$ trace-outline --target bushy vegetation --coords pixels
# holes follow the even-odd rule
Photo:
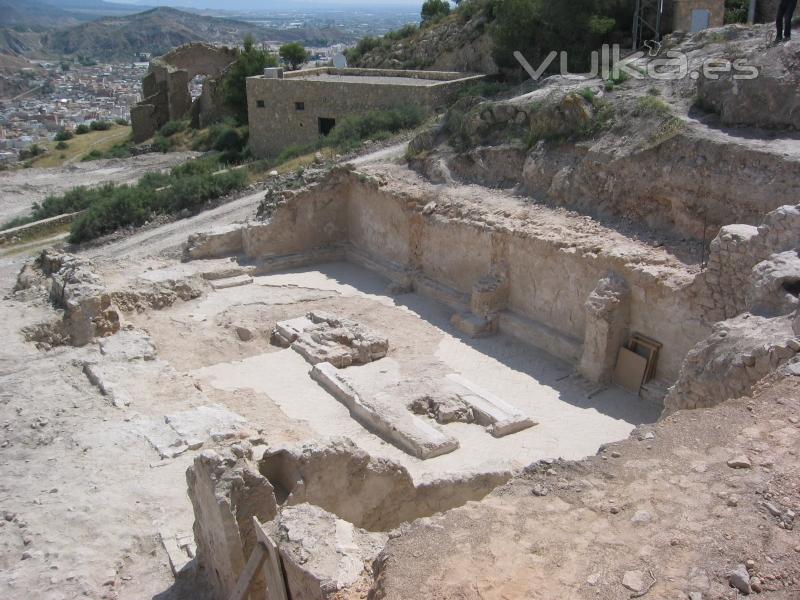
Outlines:
[[[303,46],[296,42],[290,42],[282,45],[279,49],[279,55],[290,70],[297,70],[303,65],[310,55]]]
[[[460,90],[457,95],[457,99],[469,97],[491,98],[496,96],[511,89],[511,85],[507,83],[482,80],[478,83],[467,86]]]
[[[240,123],[247,123],[247,111],[246,78],[263,73],[264,68],[278,66],[276,57],[256,47],[254,39],[249,36],[244,41],[244,49],[240,52],[236,61],[229,69],[221,84],[221,92],[225,103],[233,112]]]
[[[204,134],[198,137],[192,145],[192,149],[198,151],[216,151],[220,153],[220,161],[226,164],[238,164],[248,159],[250,155],[248,147],[249,135],[249,129],[245,126],[237,126],[235,122],[228,120],[211,125]]]
[[[421,17],[423,24],[426,24],[437,20],[450,14],[451,9],[450,4],[447,0],[426,0],[423,4],[421,10]]]
[[[76,127],[75,132],[76,135],[83,135],[90,132],[90,129],[88,125],[84,124],[81,124]]]
[[[748,16],[750,0],[725,0],[725,24],[736,23],[746,23]]]
[[[358,147],[366,140],[383,140],[398,132],[414,128],[421,124],[425,117],[424,111],[416,106],[404,106],[396,109],[384,111],[374,111],[361,115],[353,115],[340,120],[328,136],[320,138],[317,143],[306,146],[289,146],[278,156],[277,163],[282,163],[299,156],[327,147],[335,148],[344,152],[352,151]]]
[[[19,156],[20,160],[27,160],[38,157],[45,153],[45,149],[37,144],[33,144],[25,150],[20,151]]]
[[[653,117],[661,117],[669,115],[671,111],[669,105],[661,99],[652,95],[648,95],[639,98],[634,109],[634,116]]]
[[[173,168],[169,174],[151,173],[143,177],[138,184],[129,186],[109,184],[96,188],[75,188],[60,196],[50,196],[39,205],[34,205],[34,210],[28,222],[72,212],[86,211],[73,222],[69,239],[73,244],[91,240],[126,226],[138,226],[160,214],[173,214],[183,210],[195,211],[208,201],[243,187],[246,182],[246,173],[242,170],[233,170],[215,174],[220,168],[219,162],[212,158],[192,161]]]
[[[187,122],[178,120],[172,120],[163,125],[159,130],[158,134],[164,137],[170,137],[185,130],[187,127]]]
[[[591,65],[591,52],[598,49],[604,43],[618,42],[625,36],[632,20],[633,3],[626,0],[572,0],[566,2],[547,0],[496,0],[494,8],[495,20],[492,31],[495,44],[495,59],[499,66],[516,70],[520,68],[512,53],[519,50],[533,66],[538,66],[551,51],[567,51],[569,68],[576,71],[586,71]],[[554,61],[551,67],[558,68],[558,61]]]
[[[92,121],[89,127],[91,131],[105,131],[109,130],[112,126],[112,122],[102,121]]]
[[[59,150],[63,150],[68,149],[68,145],[65,141],[61,140],[62,141],[58,141],[55,145],[55,149]]]
[[[73,139],[74,135],[72,132],[68,131],[62,129],[55,134],[54,140],[57,142],[64,142]]]

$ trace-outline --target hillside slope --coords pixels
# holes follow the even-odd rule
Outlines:
[[[363,40],[356,51],[348,54],[350,66],[366,68],[405,68],[486,73],[493,74],[499,71],[492,55],[492,41],[489,31],[491,17],[485,9],[472,11],[460,10],[438,22],[415,31],[410,36],[393,40],[389,35],[383,38]]]
[[[224,43],[233,44],[240,42],[247,35],[251,35],[258,41],[294,41],[323,40],[330,42],[347,41],[347,34],[335,28],[315,29],[277,30],[246,22],[200,15],[163,7],[128,16],[103,18],[43,35],[44,46],[54,55],[86,55],[102,61],[128,60],[137,52],[149,52],[158,56],[177,46],[190,42]]]

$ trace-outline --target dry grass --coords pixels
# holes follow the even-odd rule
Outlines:
[[[94,131],[81,135],[76,135],[73,139],[66,141],[68,148],[61,150],[55,148],[56,142],[48,142],[45,146],[47,152],[30,163],[35,167],[58,167],[68,163],[78,162],[92,150],[106,151],[116,144],[127,139],[131,132],[131,127],[114,124],[108,131]]]

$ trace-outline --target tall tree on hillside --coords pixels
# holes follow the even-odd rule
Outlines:
[[[256,47],[254,38],[248,35],[244,41],[244,49],[240,51],[236,62],[231,65],[221,84],[221,93],[226,105],[241,123],[247,123],[247,110],[246,77],[262,74],[265,68],[278,66],[276,57],[263,50]]]
[[[310,55],[303,46],[296,42],[290,42],[281,46],[278,53],[285,63],[289,66],[290,70],[297,70],[303,65]]]
[[[450,3],[446,0],[426,0],[422,6],[421,11],[421,16],[423,23],[431,21],[446,16],[450,13]]]

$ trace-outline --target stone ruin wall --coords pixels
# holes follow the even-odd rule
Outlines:
[[[337,173],[323,184],[292,196],[263,224],[227,228],[211,235],[193,236],[187,247],[188,258],[205,258],[239,254],[266,262],[264,268],[277,269],[321,260],[348,260],[384,275],[401,289],[414,289],[460,311],[469,311],[487,280],[495,282],[488,312],[499,314],[499,329],[530,342],[573,364],[580,362],[588,322],[596,318],[587,313],[586,302],[592,292],[612,271],[630,287],[630,317],[616,326],[625,334],[634,330],[664,343],[657,378],[665,384],[677,378],[681,362],[691,347],[710,331],[709,326],[694,316],[687,276],[661,273],[621,256],[570,245],[569,240],[543,239],[477,220],[425,213],[423,207],[436,196],[410,199],[350,173]],[[606,369],[599,378],[606,381],[611,374]]]
[[[166,122],[183,118],[191,111],[194,124],[202,127],[224,116],[225,111],[217,92],[217,82],[239,55],[236,49],[222,48],[200,43],[191,43],[179,47],[168,53],[151,61],[150,68],[142,83],[144,99],[130,110],[134,141],[138,143],[150,139]],[[190,81],[197,75],[207,75],[200,98],[193,104],[188,87]]]

